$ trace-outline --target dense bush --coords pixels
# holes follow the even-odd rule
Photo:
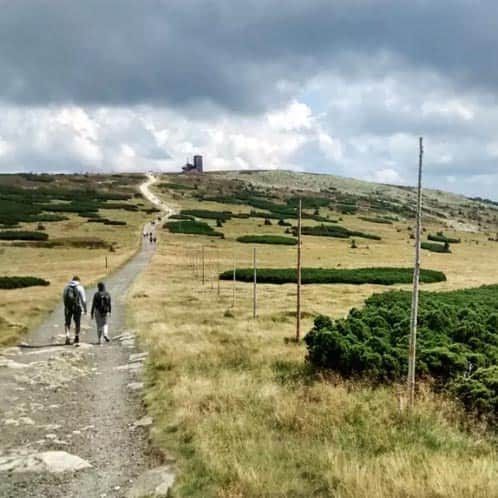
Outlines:
[[[195,188],[189,185],[171,182],[162,182],[157,185],[159,189],[165,190],[163,189],[180,190],[192,190]]]
[[[91,218],[86,221],[89,223],[101,223],[105,225],[119,226],[123,226],[127,225],[127,221],[112,220],[105,218]]]
[[[380,268],[341,269],[319,268],[303,268],[301,276],[303,284],[370,284],[389,285],[407,283],[412,283],[413,269],[409,268]],[[295,268],[260,268],[258,272],[258,282],[263,283],[278,284],[295,283],[297,279],[297,272]],[[447,280],[443,272],[422,269],[420,277],[420,281],[424,283],[433,283]],[[241,268],[236,270],[236,280],[246,282],[253,281],[253,268]],[[223,272],[220,276],[220,280],[229,280],[233,278],[233,270]]]
[[[418,376],[431,377],[438,388],[456,396],[470,409],[497,416],[498,401],[498,285],[444,293],[422,292],[420,298],[416,369]],[[407,372],[408,341],[411,299],[411,292],[395,291],[375,295],[368,299],[363,309],[352,309],[346,319],[333,320],[322,316],[317,318],[313,328],[305,338],[309,361],[316,366],[334,370],[346,376],[363,376],[380,381],[403,381]]]
[[[373,234],[370,234],[358,231],[353,231],[339,225],[323,225],[311,226],[302,226],[302,234],[305,235],[320,236],[324,236],[340,238],[348,238],[352,236],[369,239],[377,240],[381,240],[381,237]]]
[[[429,234],[428,236],[428,240],[430,241],[446,243],[450,244],[453,243],[459,243],[462,241],[461,240],[457,238],[453,238],[445,236],[442,232],[438,232],[437,234]]]
[[[0,289],[13,289],[29,287],[34,286],[46,286],[50,285],[50,282],[40,278],[29,276],[11,276],[13,277],[0,276]]]
[[[247,235],[245,236],[241,236],[236,239],[238,242],[245,243],[271,244],[280,245],[297,245],[297,239],[289,237],[274,235]]]
[[[209,225],[207,223],[187,220],[188,221],[177,221],[169,222],[165,223],[164,228],[166,228],[172,233],[181,233],[188,234],[205,235],[224,238],[224,234],[216,231]]]
[[[45,241],[49,238],[48,234],[42,232],[26,231],[22,231],[0,231],[0,240],[13,240],[36,241]]]
[[[194,221],[195,219],[194,217],[189,215],[183,214],[174,214],[169,217],[170,220],[189,220]]]
[[[392,220],[389,219],[385,217],[366,217],[360,216],[359,219],[369,222],[380,224],[388,224],[392,225],[393,224]]]
[[[432,252],[443,253],[451,253],[451,251],[448,243],[443,244],[428,242],[422,242],[421,244],[421,248]]]
[[[216,220],[221,219],[219,220],[226,221],[232,218],[232,213],[229,211],[218,211],[202,209],[189,209],[185,210],[181,210],[179,215],[186,216],[191,216],[197,218],[211,219]]]

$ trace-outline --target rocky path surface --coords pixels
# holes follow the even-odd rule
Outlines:
[[[64,346],[63,311],[60,305],[40,327],[32,332],[24,346],[0,350],[0,498],[76,497],[81,498],[136,498],[150,495],[155,488],[158,496],[164,496],[174,477],[169,465],[157,468],[147,449],[148,427],[152,421],[145,415],[141,400],[141,371],[147,353],[138,351],[133,331],[125,329],[125,301],[128,288],[150,261],[155,246],[145,241],[142,250],[124,267],[106,280],[107,286],[113,296],[113,313],[110,322],[111,343],[98,347],[95,327],[88,316],[82,319],[81,347]],[[147,188],[155,181],[151,176],[140,190],[169,215],[169,209],[156,200]],[[90,299],[94,289],[86,289]]]

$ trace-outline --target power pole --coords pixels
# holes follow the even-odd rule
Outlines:
[[[234,258],[233,269],[233,292],[232,307],[235,308],[236,289],[236,262]]]
[[[256,248],[253,248],[253,318],[256,318],[257,300],[257,279],[256,258]]]
[[[298,239],[297,246],[297,292],[296,315],[296,341],[298,344],[300,340],[301,324],[301,256],[301,228],[302,206],[302,202],[299,198],[298,214],[297,235]]]
[[[221,294],[220,281],[220,265],[219,252],[219,248],[217,251],[217,294],[218,298],[219,298]]]
[[[419,138],[419,158],[418,179],[417,202],[416,231],[415,256],[415,261],[413,279],[413,289],[411,310],[410,327],[409,355],[408,370],[408,379],[407,379],[409,395],[409,405],[411,408],[414,404],[415,394],[415,375],[416,353],[416,344],[417,324],[418,310],[419,290],[421,239],[422,205],[422,175],[423,145],[423,137]]]

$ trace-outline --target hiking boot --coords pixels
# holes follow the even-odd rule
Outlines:
[[[74,345],[77,346],[79,345],[79,336],[75,336],[74,341]]]
[[[107,343],[110,342],[110,338],[108,336],[104,336],[104,339]]]
[[[66,337],[65,340],[65,345],[71,345],[71,341],[69,337]]]

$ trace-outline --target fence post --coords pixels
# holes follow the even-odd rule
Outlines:
[[[105,268],[108,269],[108,258],[109,257],[105,256]]]
[[[256,256],[256,249],[254,246],[253,251],[253,318],[256,318],[257,310],[257,277]]]
[[[300,340],[301,322],[301,256],[302,258],[301,249],[301,226],[302,206],[302,202],[299,198],[298,214],[298,218],[297,235],[298,239],[297,246],[297,291],[296,314],[296,340],[297,344]]]
[[[217,294],[218,298],[219,298],[221,294],[220,281],[220,265],[219,252],[219,248],[217,251]]]
[[[204,246],[202,246],[201,249],[202,268],[202,283],[204,286],[205,282],[205,254]]]
[[[236,262],[234,258],[233,273],[233,293],[232,306],[234,309],[235,305],[236,289]]]
[[[420,245],[421,233],[422,211],[422,170],[423,148],[423,137],[419,138],[419,156],[418,179],[417,202],[416,234],[415,253],[415,261],[413,277],[413,289],[411,309],[410,328],[409,354],[408,371],[408,376],[409,406],[412,407],[414,403],[415,393],[415,374],[416,352],[416,341],[417,325],[418,309],[419,287],[420,265]]]

